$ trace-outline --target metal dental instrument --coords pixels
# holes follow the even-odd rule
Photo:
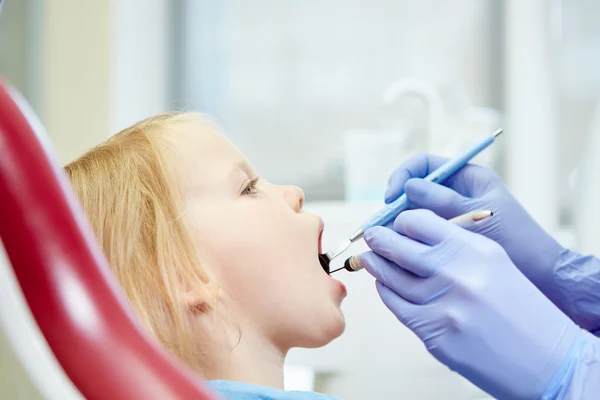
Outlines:
[[[369,219],[355,232],[344,242],[334,249],[319,255],[319,260],[321,265],[326,272],[330,274],[329,265],[332,260],[341,254],[353,243],[363,237],[365,231],[370,228],[376,226],[384,226],[393,220],[400,212],[404,211],[410,206],[406,195],[404,193],[395,200],[382,208]],[[423,179],[436,183],[440,183],[455,173],[469,162],[473,158],[486,148],[492,144],[499,135],[504,131],[500,128],[493,132],[491,136],[487,137],[459,156],[446,162]]]

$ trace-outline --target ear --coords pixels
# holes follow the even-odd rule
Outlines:
[[[185,306],[189,310],[195,315],[205,313],[211,310],[214,304],[222,298],[222,291],[219,285],[214,282],[205,283],[201,288],[196,288],[192,289],[187,283],[183,285],[182,295]]]

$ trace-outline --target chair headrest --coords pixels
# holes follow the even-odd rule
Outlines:
[[[30,123],[26,110],[18,104],[11,89],[0,80],[0,237],[30,309],[47,342],[67,375],[86,398],[94,400],[183,399],[198,400],[215,398],[199,381],[195,375],[148,338],[134,321],[133,313],[113,276],[81,209],[63,170],[55,163],[48,147],[43,145]]]

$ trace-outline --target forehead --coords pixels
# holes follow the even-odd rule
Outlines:
[[[179,175],[183,178],[186,183],[195,186],[211,186],[222,184],[233,175],[232,169],[237,168],[242,172],[240,167],[248,164],[243,154],[221,133],[214,127],[202,122],[185,122],[178,131],[173,142],[175,161]]]

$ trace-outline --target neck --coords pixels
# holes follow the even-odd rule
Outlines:
[[[240,338],[236,331],[236,335],[229,335],[228,343],[217,343],[213,340],[214,346],[210,346],[202,355],[204,367],[202,373],[203,377],[208,380],[227,380],[283,389],[284,383],[283,367],[287,350],[282,350],[259,335],[254,335],[249,332],[244,332]]]

